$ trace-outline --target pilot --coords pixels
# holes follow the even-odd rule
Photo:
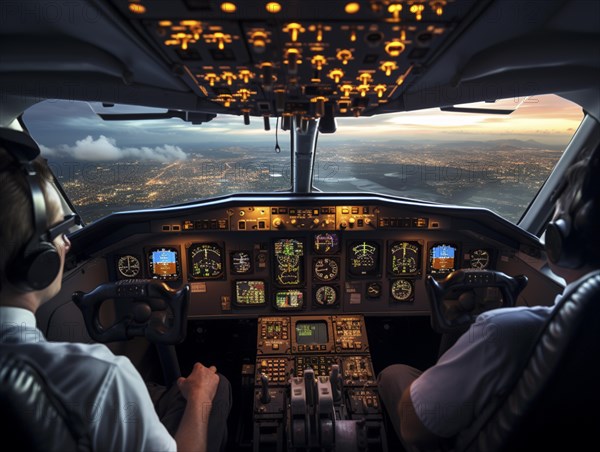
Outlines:
[[[441,356],[436,364],[424,372],[406,365],[398,364],[385,368],[378,377],[380,396],[395,430],[407,450],[446,450],[481,414],[485,407],[494,401],[495,397],[510,389],[510,385],[525,366],[538,334],[554,307],[535,306],[497,309],[479,315],[468,331],[459,338],[456,343]],[[600,269],[600,235],[600,185],[592,179],[600,174],[600,147],[590,156],[583,158],[570,169],[562,185],[554,194],[555,208],[553,217],[546,231],[546,245],[550,268],[568,283],[563,294],[593,271]]]
[[[46,165],[39,156],[32,160],[32,148],[39,153],[33,140],[21,133],[8,131],[9,140],[0,145],[0,242],[2,249],[0,255],[0,354],[15,353],[30,359],[44,372],[46,378],[57,391],[62,402],[85,420],[86,440],[92,450],[187,451],[223,450],[225,446],[227,431],[226,425],[231,403],[231,387],[226,378],[216,373],[216,368],[196,363],[188,378],[181,378],[169,389],[146,385],[131,361],[123,356],[116,356],[104,344],[88,344],[49,342],[37,327],[35,314],[38,308],[60,291],[65,257],[71,245],[65,233],[73,223],[72,217],[65,217],[59,196]],[[27,279],[34,266],[42,273],[51,265],[56,269],[43,287]],[[35,230],[47,230],[41,238],[35,237]],[[149,393],[151,388],[155,405]]]

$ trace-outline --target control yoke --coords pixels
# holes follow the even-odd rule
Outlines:
[[[518,296],[527,285],[528,279],[524,274],[512,277],[502,272],[490,270],[472,270],[457,270],[447,275],[445,279],[438,281],[430,275],[426,278],[426,285],[431,307],[431,318],[432,328],[439,333],[454,333],[461,332],[471,324],[480,312],[475,312],[475,302],[462,302],[462,314],[454,319],[450,319],[446,314],[444,306],[444,299],[451,295],[461,297],[476,288],[495,287],[499,289],[502,295],[503,301],[502,307],[515,307]]]
[[[89,293],[78,291],[72,294],[72,299],[82,312],[88,333],[95,341],[104,343],[127,340],[137,336],[145,337],[151,343],[172,345],[181,342],[186,336],[187,315],[189,303],[189,286],[185,285],[179,290],[172,289],[166,283],[155,280],[138,280],[125,280],[101,284]],[[115,312],[117,317],[113,324],[107,327],[103,326],[100,320],[100,308],[102,303],[110,299],[115,300]]]

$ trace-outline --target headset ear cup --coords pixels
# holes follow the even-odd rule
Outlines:
[[[570,220],[564,218],[560,218],[555,221],[550,223],[546,230],[546,248],[550,261],[555,264],[562,267],[574,269],[581,267],[583,264],[584,250],[581,239],[577,236],[577,231],[571,224]]]
[[[41,242],[35,252],[28,255],[14,266],[9,276],[10,281],[21,290],[30,291],[35,291],[44,289],[49,286],[60,272],[61,260],[60,255],[55,247],[51,243],[45,242]]]

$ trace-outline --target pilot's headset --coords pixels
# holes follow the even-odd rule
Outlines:
[[[591,156],[577,163],[568,173],[565,182],[557,191],[554,199],[560,199],[563,212],[548,225],[545,235],[545,245],[549,260],[556,265],[566,268],[577,269],[590,262],[591,258],[598,260],[596,254],[600,253],[600,249],[594,249],[600,233],[600,184],[597,180],[600,176],[600,146]]]
[[[61,265],[61,260],[59,252],[52,242],[47,241],[47,215],[45,198],[32,160],[40,155],[40,149],[33,139],[26,134],[18,131],[7,129],[0,129],[0,144],[15,160],[14,164],[4,169],[3,172],[13,169],[23,171],[28,185],[32,207],[34,232],[30,239],[20,251],[15,260],[6,266],[7,280],[19,289],[25,291],[34,291],[41,290],[49,286],[59,273]]]

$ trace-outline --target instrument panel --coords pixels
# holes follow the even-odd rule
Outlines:
[[[217,208],[178,218],[150,221],[151,232],[142,237],[128,236],[107,258],[109,276],[115,279],[148,278],[163,280],[173,287],[189,284],[191,289],[190,316],[225,316],[256,317],[264,315],[278,315],[363,313],[377,315],[403,313],[423,314],[430,310],[424,281],[429,274],[438,279],[459,268],[496,269],[499,262],[519,251],[477,231],[453,228],[453,218],[449,216],[412,214],[402,209],[373,204],[363,205],[303,207],[285,206],[242,206]]]

